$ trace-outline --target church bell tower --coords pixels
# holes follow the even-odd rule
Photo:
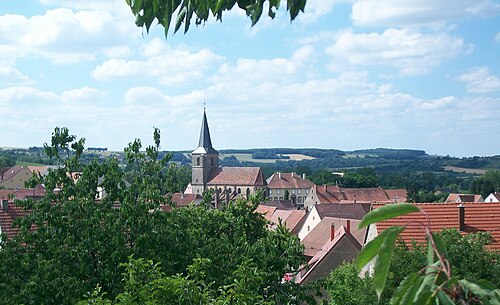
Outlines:
[[[218,156],[219,154],[212,146],[205,108],[204,110],[198,147],[191,153],[192,157],[192,182],[191,182],[193,193],[201,195],[206,188],[206,186],[211,176],[218,168]]]

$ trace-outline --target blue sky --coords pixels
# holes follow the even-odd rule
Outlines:
[[[71,132],[87,139],[87,146],[97,146],[120,150],[135,138],[141,138],[145,144],[151,143],[153,127],[161,128],[163,150],[195,149],[205,101],[214,148],[299,147],[332,148],[346,150],[381,147],[422,149],[431,154],[464,156],[500,154],[500,2],[491,0],[309,0],[304,13],[291,24],[283,7],[273,21],[265,17],[253,28],[243,12],[234,11],[224,15],[222,23],[213,21],[199,27],[192,26],[187,34],[178,33],[165,39],[162,27],[154,26],[149,34],[135,26],[133,17],[124,0],[0,1],[0,147],[39,146],[48,141],[54,126],[67,126]]]

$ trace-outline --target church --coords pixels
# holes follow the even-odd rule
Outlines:
[[[192,180],[185,193],[200,195],[207,189],[213,189],[215,192],[215,201],[234,199],[240,197],[246,198],[260,190],[267,191],[267,184],[260,167],[219,167],[219,153],[213,148],[205,109],[204,110],[198,146],[191,154],[192,170]]]

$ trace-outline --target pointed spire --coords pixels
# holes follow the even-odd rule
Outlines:
[[[212,146],[212,145],[209,128],[207,119],[206,114],[205,107],[204,110],[200,135],[198,147],[193,153],[217,153],[213,147]]]

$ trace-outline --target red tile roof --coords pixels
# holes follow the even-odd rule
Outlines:
[[[260,186],[265,186],[265,181],[263,175],[259,167],[222,167],[215,171],[211,178],[207,184],[216,186],[229,185]]]
[[[16,218],[24,216],[28,214],[23,208],[16,205],[12,202],[8,202],[8,210],[4,210],[1,206],[0,208],[0,228],[2,233],[6,234],[8,238],[11,238],[19,233],[21,229],[11,226]]]
[[[320,204],[334,203],[363,202],[367,203],[380,202],[388,203],[391,202],[405,202],[407,198],[407,193],[405,189],[386,190],[382,188],[341,188],[335,185],[325,185],[321,186],[317,186],[315,189]]]
[[[193,194],[173,193],[171,199],[172,201],[177,207],[186,206],[192,203],[196,204],[202,201],[203,197],[197,194]]]
[[[315,184],[308,179],[303,179],[299,174],[293,173],[275,173],[267,179],[267,184],[270,189],[309,189]]]
[[[255,212],[256,212],[263,215],[264,218],[266,218],[266,220],[270,221],[274,212],[277,208],[272,206],[260,205],[256,208]]]
[[[271,228],[275,228],[281,219],[281,221],[285,226],[288,229],[293,233],[291,234],[296,234],[307,214],[307,210],[287,209],[281,209],[274,206],[269,206],[260,204],[255,211],[261,214],[270,222]]]
[[[15,199],[19,199],[20,200],[24,199],[28,197],[43,197],[45,194],[45,189],[42,185],[38,185],[33,189],[19,189],[15,190],[9,189],[0,189],[0,199],[9,199],[9,195],[13,195]]]
[[[304,255],[312,257],[320,250],[322,246],[331,239],[331,229],[332,223],[336,231],[338,231],[342,225],[347,227],[347,219],[343,219],[328,217],[324,217],[318,225],[317,224],[301,242],[305,246]],[[361,229],[357,229],[358,224],[361,220],[350,220],[350,229],[351,233],[357,241],[358,243],[362,244],[364,241],[366,233],[366,228]],[[337,235],[337,232],[334,234]]]
[[[363,203],[347,203],[343,204],[335,203],[330,204],[319,204],[314,206],[318,213],[321,218],[327,217],[349,219],[355,219],[360,220],[370,211],[371,204]]]
[[[459,210],[457,203],[423,203],[421,204],[415,204],[424,212],[416,212],[381,222],[376,225],[378,234],[389,227],[397,225],[406,226],[405,231],[400,234],[401,238],[408,243],[413,239],[418,242],[425,242],[425,233],[421,223],[427,224],[427,214],[430,221],[430,227],[433,232],[438,232],[445,228],[454,228],[459,229]],[[465,227],[464,234],[482,231],[489,232],[493,238],[492,244],[487,246],[489,249],[500,250],[500,203],[472,203],[462,203],[465,207]],[[384,205],[374,203],[373,208],[375,209]]]
[[[294,281],[299,284],[305,281],[308,276],[314,272],[314,270],[329,253],[333,252],[335,255],[335,248],[339,243],[343,239],[348,239],[357,249],[357,253],[352,253],[351,256],[353,257],[357,255],[361,249],[361,245],[358,241],[353,235],[348,232],[344,226],[340,226],[335,235],[333,239],[328,239],[308,262],[308,269],[304,268],[298,273]],[[334,268],[337,266],[331,266]]]

